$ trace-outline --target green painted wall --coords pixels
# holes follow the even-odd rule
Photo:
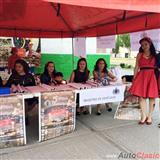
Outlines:
[[[35,69],[35,72],[38,73],[42,73],[44,69],[44,65],[49,61],[53,61],[55,64],[57,72],[58,71],[63,73],[64,75],[64,79],[69,79],[70,76],[73,69],[73,65],[71,64],[73,64],[72,55],[70,54],[42,54],[41,61],[41,65],[40,67]],[[97,59],[100,58],[104,58],[106,61],[109,67],[110,65],[110,55],[104,55],[98,54],[100,55],[95,54],[97,55],[87,55],[87,59],[88,67],[91,73],[92,73],[93,69]],[[78,59],[79,59],[78,57],[74,57],[74,68],[76,68]]]

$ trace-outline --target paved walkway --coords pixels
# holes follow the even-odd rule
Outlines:
[[[158,115],[159,117],[158,106],[154,113],[154,122],[152,126],[142,125],[143,126],[138,125],[136,121],[117,120],[113,119],[116,106],[114,110],[110,113],[104,110],[102,115],[100,116],[95,115],[94,110],[92,115],[82,115],[77,119],[76,130],[72,133],[50,140],[40,143],[36,142],[36,134],[28,135],[30,139],[28,142],[29,144],[25,146],[12,148],[2,149],[0,151],[0,160],[49,160],[56,159],[54,160],[63,159],[95,159],[100,160],[102,159],[111,160],[117,159],[121,152],[121,157],[126,153],[134,155],[139,152],[147,154],[154,153],[160,153],[160,129],[156,126],[159,122]],[[130,158],[118,158],[121,159],[132,159]],[[138,159],[137,157],[133,159]],[[33,129],[32,125],[31,128]]]

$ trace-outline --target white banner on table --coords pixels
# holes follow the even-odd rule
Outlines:
[[[101,37],[97,37],[97,48],[105,49],[108,48],[115,48],[115,36],[103,36]]]
[[[160,42],[159,44],[160,38],[160,29],[156,29],[152,30],[148,30],[139,32],[132,33],[130,34],[131,48],[132,51],[138,51],[140,47],[139,40],[143,38],[143,37],[147,37],[151,38],[151,41],[152,39],[154,45],[156,49],[156,50],[160,50]]]
[[[74,45],[73,43],[74,49],[74,55],[83,58],[81,57],[86,58],[86,38],[74,38]]]
[[[101,88],[88,89],[82,90],[79,91],[80,97],[80,104],[78,105],[82,106],[98,104],[101,104],[111,102],[119,102],[124,100],[124,97],[125,85],[120,85],[118,86],[108,86]]]

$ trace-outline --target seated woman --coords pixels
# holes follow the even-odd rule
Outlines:
[[[81,83],[85,83],[89,78],[89,72],[90,72],[87,67],[87,62],[85,58],[81,58],[81,60],[80,58],[77,64],[77,69],[75,69],[72,73],[70,78],[70,82]],[[83,114],[88,114],[88,109],[87,111],[85,107],[81,109],[83,109]],[[77,115],[80,115],[81,111],[79,107],[77,107]],[[79,103],[79,95],[77,95],[77,103]]]
[[[35,86],[35,81],[33,76],[29,72],[29,67],[27,63],[24,60],[20,59],[16,61],[14,67],[14,71],[7,82],[6,86],[9,87],[11,87],[12,90],[14,90],[15,86],[19,85],[22,86]],[[35,98],[31,99],[27,99],[26,102],[25,113],[26,111],[26,124],[28,124],[28,117],[30,111],[31,113],[34,108],[34,111],[36,107],[35,107],[37,103],[37,99]]]
[[[87,62],[85,58],[82,58],[78,60],[77,67],[72,73],[70,78],[70,82],[81,83],[85,83],[89,78],[89,72],[90,72],[87,67]]]
[[[107,70],[107,65],[106,61],[102,58],[101,58],[97,60],[93,73],[94,79],[96,81],[99,83],[102,83],[102,85],[105,85],[107,79],[110,79],[112,81],[116,81],[116,77],[112,74],[113,73]],[[97,115],[101,115],[101,105],[99,105],[101,104],[97,105]],[[109,112],[111,112],[112,111],[112,107],[111,109],[109,102],[107,105],[106,103],[106,106]],[[104,79],[104,83],[103,81]]]
[[[14,67],[14,71],[9,78],[6,85],[7,87],[11,87],[15,85],[26,86],[35,86],[35,81],[33,75],[29,73],[29,67],[28,65],[24,60],[20,59],[16,61]]]
[[[40,76],[40,79],[41,83],[49,85],[52,83],[54,83],[54,78],[56,71],[55,70],[55,66],[53,62],[50,61],[46,63],[45,66],[43,74]]]

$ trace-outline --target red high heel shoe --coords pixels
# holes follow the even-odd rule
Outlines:
[[[148,122],[147,120],[149,119],[147,118],[146,123],[147,125],[151,125],[152,124],[152,120],[151,118],[151,122]]]
[[[138,124],[142,125],[146,123],[148,119],[148,118],[147,116],[144,122],[140,121],[139,122]]]

